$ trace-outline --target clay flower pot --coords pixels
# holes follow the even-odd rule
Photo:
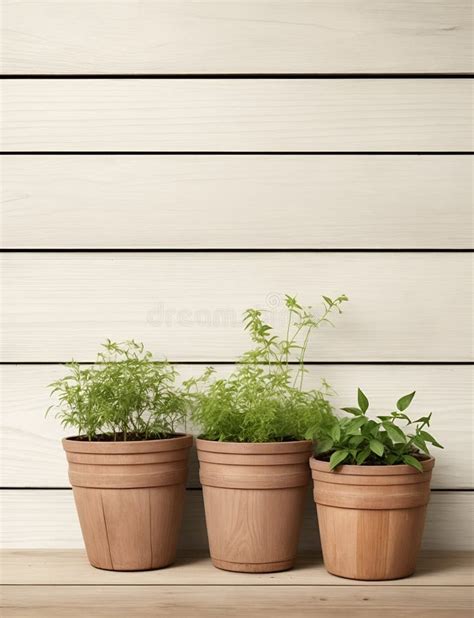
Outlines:
[[[74,496],[87,553],[90,563],[97,568],[120,571],[155,569],[170,565],[174,560],[184,501],[188,454],[193,441],[192,436],[186,435],[168,439],[122,442],[83,441],[67,438],[62,441],[69,464],[69,478],[73,488]]]
[[[235,443],[210,441],[197,439],[197,448],[200,465],[200,478],[203,488],[205,511],[211,558],[214,566],[226,570],[244,572],[273,572],[292,568],[295,559],[309,477],[308,461],[311,454],[311,441],[303,441],[268,443]]]
[[[347,578],[363,580],[384,580],[402,578],[414,573],[423,532],[426,508],[430,495],[430,483],[434,459],[430,458],[422,462],[424,472],[420,472],[407,465],[386,465],[372,466],[342,465],[331,473],[329,463],[311,458],[310,462],[314,486],[314,497],[316,504],[325,567],[332,574]]]

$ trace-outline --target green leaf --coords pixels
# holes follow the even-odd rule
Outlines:
[[[402,443],[406,443],[406,437],[404,433],[400,428],[389,422],[383,422],[382,424],[392,442],[397,443],[401,442]]]
[[[358,416],[363,414],[362,410],[358,409],[360,408],[350,407],[345,407],[340,409],[351,414]]]
[[[341,433],[339,424],[336,424],[331,427],[329,434],[335,443],[339,441]]]
[[[379,437],[380,429],[381,429],[380,424],[374,423],[375,426],[370,427],[367,422],[362,425],[360,429],[360,433],[365,436],[366,440],[371,438],[371,436],[377,439]]]
[[[425,441],[430,443],[434,446],[443,449],[444,447],[439,443],[436,440],[432,435],[425,431],[420,431],[420,435]]]
[[[404,455],[403,458],[403,462],[408,465],[409,465],[417,470],[423,473],[423,469],[422,465],[419,460],[414,457],[410,455]]]
[[[323,295],[323,298],[328,305],[328,306],[332,307],[331,306],[334,304],[331,298],[328,297]]]
[[[355,435],[351,437],[349,441],[349,445],[352,447],[358,447],[365,439],[365,437],[361,435]]]
[[[370,426],[370,434],[376,439],[378,439],[380,434],[380,429],[381,429],[380,425],[375,422],[372,423],[374,424]]]
[[[290,309],[302,309],[302,307],[298,304],[297,299],[296,297],[293,297],[287,294],[285,294],[285,302],[286,306]]]
[[[397,413],[396,411],[391,413],[391,417],[393,418],[400,419],[407,421],[407,424],[411,424],[411,419],[405,414],[398,412]]]
[[[414,444],[422,451],[426,454],[429,455],[429,451],[424,440],[419,436],[414,436],[412,439],[413,444]]]
[[[389,453],[389,454],[385,456],[385,460],[388,465],[393,465],[396,461],[398,457],[398,455],[394,453]]]
[[[360,388],[358,388],[358,403],[359,407],[364,414],[365,414],[368,409],[369,405],[369,402],[367,398]]]
[[[372,439],[369,444],[370,448],[371,451],[380,457],[382,457],[384,452],[384,446],[380,441],[376,439]]]
[[[421,417],[413,421],[412,420],[412,424],[419,424],[428,425],[429,427],[431,416],[431,412],[430,415]]]
[[[359,431],[360,427],[365,424],[367,420],[365,416],[360,416],[353,419],[348,423],[344,429],[345,429],[345,433],[349,434],[350,435],[356,435]]]
[[[363,462],[367,459],[371,452],[370,448],[366,446],[366,448],[357,454],[356,461],[357,465],[362,465]]]
[[[331,456],[330,461],[330,469],[332,470],[342,463],[347,457],[349,454],[347,450],[339,450],[334,452]]]
[[[398,410],[402,412],[406,409],[407,409],[415,395],[416,391],[413,391],[413,392],[400,398],[397,402],[397,406]]]
[[[329,439],[323,439],[317,441],[315,447],[315,454],[318,455],[327,452],[332,449],[333,445],[333,441]]]

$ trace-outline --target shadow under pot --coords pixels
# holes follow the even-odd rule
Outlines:
[[[86,441],[65,437],[63,444],[69,464],[69,476],[88,557],[92,566],[103,569],[121,571],[147,570],[165,567],[174,561],[184,502],[189,450],[194,439],[189,434],[168,439],[120,442]]]
[[[310,441],[303,441],[268,443],[237,443],[210,441],[197,439],[197,449],[200,466],[200,478],[203,488],[206,521],[211,558],[214,566],[225,570],[243,572],[272,572],[290,569],[294,564],[302,521],[307,488],[310,479],[308,463],[312,446]]]
[[[386,465],[372,466],[343,465],[330,472],[329,463],[311,458],[310,462],[312,474],[324,563],[327,570],[334,575],[357,580],[386,580],[402,578],[413,574],[422,539],[427,505],[430,497],[430,484],[434,458],[428,458],[422,462],[423,473],[407,465]]]

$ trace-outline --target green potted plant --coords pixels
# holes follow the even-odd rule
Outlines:
[[[310,460],[324,562],[327,570],[332,574],[353,579],[368,580],[385,580],[406,577],[414,572],[423,532],[426,508],[430,495],[430,483],[434,460],[429,451],[428,444],[443,448],[426,429],[430,425],[431,413],[412,421],[405,412],[414,397],[415,391],[398,399],[395,411],[372,418],[367,417],[369,402],[364,393],[358,389],[358,406],[341,409],[351,415],[340,418],[327,414],[318,425],[308,431],[307,435],[317,439],[315,456]],[[399,424],[406,424],[403,430]]]
[[[57,402],[52,407],[64,427],[74,429],[78,434],[63,440],[69,466],[69,474],[89,562],[97,568],[116,570],[140,570],[160,568],[170,564],[174,560],[183,507],[188,455],[193,440],[192,436],[175,433],[177,425],[185,419],[186,393],[175,386],[176,370],[167,362],[154,362],[150,352],[145,351],[142,344],[131,341],[118,344],[108,340],[94,365],[84,366],[74,362],[68,363],[68,375],[50,385]]]
[[[192,419],[202,430],[197,445],[211,558],[216,567],[232,571],[255,572],[271,572],[291,568],[295,558],[309,476],[308,462],[313,444],[304,438],[306,430],[330,414],[331,407],[326,398],[326,390],[303,390],[304,360],[311,333],[322,324],[328,322],[330,312],[341,312],[341,305],[347,298],[343,295],[334,300],[324,296],[324,309],[321,317],[315,317],[311,309],[300,306],[295,298],[286,295],[287,322],[286,335],[281,339],[264,320],[259,309],[250,309],[245,313],[244,325],[256,347],[242,356],[230,377],[211,381],[212,370],[206,373],[201,382],[194,380],[188,382],[187,387],[199,384],[192,412]],[[295,369],[291,364],[293,357],[298,362]]]

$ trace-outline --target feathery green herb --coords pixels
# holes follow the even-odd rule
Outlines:
[[[177,424],[185,421],[186,393],[174,385],[178,373],[169,362],[153,362],[152,354],[144,349],[143,345],[132,340],[117,344],[108,340],[103,346],[106,351],[98,353],[96,365],[82,366],[74,361],[66,365],[69,371],[67,375],[49,385],[58,401],[46,411],[53,409],[64,427],[75,429],[80,436],[92,440],[121,440],[160,439],[174,435]]]
[[[344,294],[335,299],[323,296],[323,311],[319,317],[314,316],[311,307],[303,308],[294,297],[286,295],[285,302],[288,315],[286,334],[283,339],[275,334],[272,326],[264,321],[263,312],[258,309],[248,309],[244,315],[244,325],[256,347],[242,355],[230,377],[210,381],[214,371],[209,368],[202,378],[187,381],[186,386],[191,392],[193,387],[197,388],[192,409],[192,419],[201,429],[202,437],[210,440],[240,442],[266,442],[303,439],[309,427],[319,423],[321,419],[331,415],[331,407],[326,398],[330,391],[324,380],[320,390],[303,390],[303,380],[306,372],[304,360],[312,332],[325,323],[331,323],[329,317],[332,312],[341,313],[341,304],[348,300]],[[296,368],[290,362],[297,362]]]

